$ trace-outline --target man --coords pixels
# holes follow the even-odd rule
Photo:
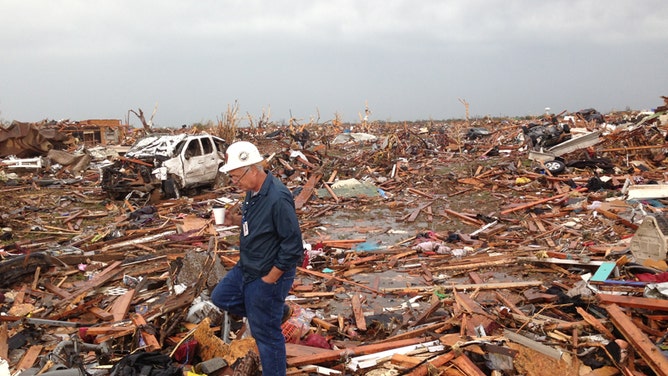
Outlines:
[[[288,317],[290,311],[285,301],[294,280],[297,265],[301,263],[303,255],[303,243],[291,192],[275,177],[262,166],[263,159],[255,145],[242,140],[229,146],[226,152],[226,163],[219,170],[229,175],[233,184],[247,192],[241,208],[241,215],[230,213],[225,215],[225,224],[240,224],[240,260],[215,287],[211,295],[212,303],[232,314],[247,317],[252,335],[258,346],[263,375],[286,375],[286,358],[285,341],[281,328],[283,319]]]

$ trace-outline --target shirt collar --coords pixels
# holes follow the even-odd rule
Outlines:
[[[273,176],[270,171],[266,170],[265,169],[266,176],[260,190],[256,193],[251,191],[250,193],[251,197],[253,196],[262,195],[266,195],[270,187],[273,183]]]

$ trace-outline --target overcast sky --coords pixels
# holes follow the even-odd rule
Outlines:
[[[668,0],[633,1],[439,0],[264,0],[133,1],[55,0],[0,0],[0,119],[26,121],[104,118],[126,119],[129,109],[142,109],[149,117],[157,103],[154,125],[164,127],[217,119],[236,101],[241,115],[257,118],[264,112],[276,123],[293,117],[302,123],[319,118],[320,123],[333,119],[337,112],[344,121],[358,121],[368,102],[372,120],[389,121],[464,118],[464,107],[459,98],[469,102],[472,116],[512,116],[539,115],[549,106],[554,113],[591,108],[604,112],[627,109],[651,109],[662,104],[661,95],[668,95]],[[138,127],[138,120],[131,116],[131,123]]]

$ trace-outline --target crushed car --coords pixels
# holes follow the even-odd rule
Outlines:
[[[219,167],[224,164],[226,143],[222,138],[206,134],[194,135],[180,134],[178,135],[151,135],[138,140],[123,156],[119,156],[113,164],[103,167],[101,175],[101,183],[102,189],[116,199],[128,197],[134,193],[142,196],[159,192],[163,198],[177,198],[192,189],[206,187],[213,187],[216,182]]]

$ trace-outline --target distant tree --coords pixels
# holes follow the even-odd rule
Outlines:
[[[147,122],[144,116],[143,110],[139,107],[137,112],[132,109],[128,111],[134,114],[134,115],[138,117],[141,122],[146,134],[148,134],[152,133],[153,121],[153,119],[156,113],[158,108],[158,104],[156,103],[152,114],[149,120]]]

